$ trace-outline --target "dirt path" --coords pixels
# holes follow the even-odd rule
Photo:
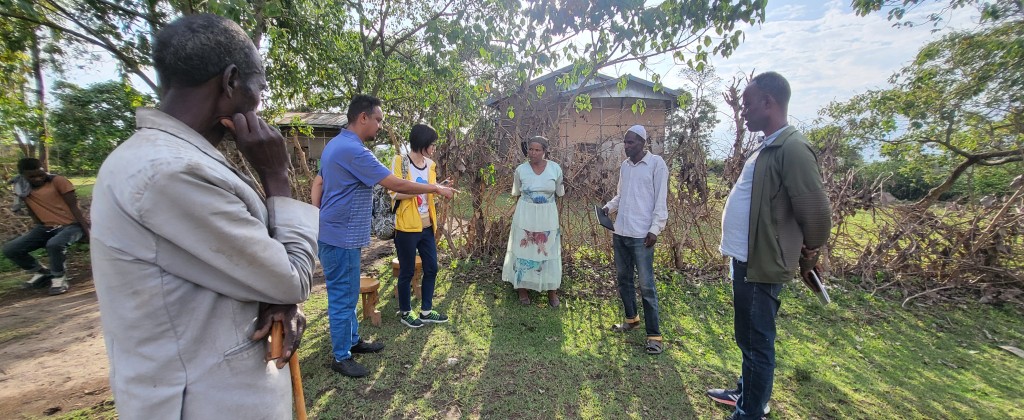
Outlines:
[[[58,296],[47,296],[45,290],[18,290],[0,297],[0,419],[18,419],[58,414],[99,405],[112,398],[108,380],[109,369],[100,323],[98,306],[87,255],[72,255],[68,264],[72,283],[68,293]],[[374,240],[363,252],[364,267],[374,266],[393,251],[392,243]],[[324,293],[322,273],[318,270],[314,277],[314,293]]]
[[[35,417],[91,407],[102,403],[110,397],[107,360],[100,326],[98,306],[90,272],[84,265],[88,256],[74,256],[69,265],[72,282],[67,294],[47,297],[45,289],[12,292],[0,299],[0,418],[9,419]]]

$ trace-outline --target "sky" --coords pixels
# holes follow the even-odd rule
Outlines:
[[[929,23],[913,27],[895,28],[882,11],[862,17],[855,15],[849,6],[849,1],[791,0],[769,0],[765,23],[744,29],[745,40],[729,58],[713,57],[711,62],[722,81],[719,88],[725,88],[732,77],[772,70],[778,72],[788,79],[793,92],[789,111],[791,125],[804,126],[812,124],[818,115],[818,111],[833,101],[842,101],[869,90],[887,88],[890,75],[911,62],[920,47],[954,29],[971,28],[977,20],[976,12],[962,9],[950,17],[938,30]],[[116,67],[109,58],[87,62],[69,72],[69,79],[81,85],[117,78]],[[650,67],[661,75],[666,87],[687,89],[687,81],[678,74],[686,66],[674,63],[670,57],[650,62]],[[723,114],[712,136],[712,156],[723,156],[732,138],[727,115]],[[650,79],[650,75],[633,63],[599,70],[605,74],[617,76],[627,73]],[[915,9],[907,18],[920,22],[929,13],[937,11],[945,1],[936,1]],[[136,80],[134,85],[141,90],[146,85]],[[728,107],[719,100],[718,108],[725,111]]]
[[[970,10],[961,9],[935,32],[930,22],[914,27],[894,28],[883,11],[861,17],[853,13],[848,1],[769,0],[765,22],[758,26],[745,29],[746,39],[729,58],[713,57],[712,64],[722,80],[720,88],[724,89],[733,77],[773,70],[788,78],[792,91],[789,111],[790,123],[799,126],[813,123],[821,109],[833,101],[843,101],[868,90],[886,88],[891,75],[912,61],[917,51],[925,44],[956,28],[966,29],[974,25]],[[720,123],[713,132],[712,155],[722,156],[732,142],[731,115],[721,114]],[[683,65],[674,65],[669,58],[650,66],[662,74],[664,86],[687,89],[687,82],[678,74]],[[919,22],[929,13],[936,11],[943,2],[936,2],[915,10],[909,18]],[[627,72],[644,78],[638,66],[602,69],[603,73],[617,76]],[[720,99],[717,104],[720,111],[729,109]]]

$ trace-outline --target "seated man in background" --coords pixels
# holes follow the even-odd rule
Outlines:
[[[40,160],[33,158],[22,158],[17,164],[19,175],[13,181],[16,195],[21,203],[25,204],[36,225],[33,229],[3,246],[3,255],[33,276],[25,284],[25,288],[41,288],[49,285],[49,295],[57,295],[65,293],[68,288],[65,265],[67,248],[89,233],[89,225],[78,206],[75,188],[66,177],[50,174],[43,169]],[[30,253],[41,248],[45,248],[49,257],[50,267],[43,266]]]

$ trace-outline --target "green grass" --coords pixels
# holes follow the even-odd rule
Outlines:
[[[76,193],[79,198],[91,197],[93,188],[97,178],[93,176],[84,177],[68,177],[69,181],[76,187]]]
[[[395,316],[394,281],[385,266],[372,267],[382,281],[380,306],[384,319],[383,326],[361,325],[362,336],[387,343],[384,353],[356,356],[371,372],[368,378],[350,379],[331,372],[326,294],[316,294],[304,305],[309,323],[300,353],[309,418],[482,418],[486,419],[533,418],[724,418],[730,411],[704,397],[705,388],[732,385],[740,366],[740,354],[733,341],[730,288],[727,283],[684,284],[680,275],[658,272],[662,327],[668,345],[665,354],[654,357],[643,354],[643,331],[614,334],[607,327],[621,319],[620,306],[611,284],[614,273],[608,264],[567,268],[561,309],[547,309],[544,298],[534,295],[538,305],[520,306],[514,292],[500,280],[500,266],[463,262],[442,268],[434,307],[450,316],[453,321],[412,330],[400,325]],[[1024,360],[997,346],[1024,347],[1024,320],[1018,307],[985,305],[915,306],[903,310],[897,302],[837,287],[832,290],[833,304],[825,308],[803,289],[789,285],[782,292],[777,345],[778,357],[771,417],[778,419],[850,418],[855,419],[1024,418],[1020,386]],[[62,415],[61,419],[114,418],[110,403]]]
[[[729,411],[709,401],[703,394],[705,388],[733,385],[741,357],[732,339],[730,290],[727,284],[683,285],[680,277],[660,279],[662,327],[668,346],[665,354],[654,358],[643,353],[643,331],[623,335],[610,332],[607,327],[621,318],[618,299],[609,295],[612,273],[607,267],[578,273],[578,277],[566,280],[562,309],[520,305],[494,266],[469,266],[443,270],[434,307],[450,315],[453,322],[410,330],[394,318],[393,280],[383,276],[381,311],[385,317],[383,327],[363,326],[360,333],[388,344],[384,353],[357,357],[372,371],[367,379],[349,379],[329,371],[330,349],[325,295],[314,295],[305,306],[310,325],[300,354],[310,417],[341,418],[357,413],[364,418],[712,418],[725,417]],[[897,303],[835,289],[835,304],[824,308],[802,289],[786,288],[779,319],[778,366],[772,403],[774,418],[1021,418],[1019,381],[1024,360],[998,348],[998,344],[1023,345],[1024,323],[1018,310],[987,306],[900,309]]]
[[[20,290],[22,286],[31,276],[27,274],[10,260],[5,257],[0,257],[0,297],[16,290]],[[45,250],[39,249],[30,254],[47,264],[46,259],[46,254]]]

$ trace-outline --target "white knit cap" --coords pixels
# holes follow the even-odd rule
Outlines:
[[[626,131],[631,132],[632,132],[638,135],[639,136],[645,141],[647,140],[647,134],[645,128],[641,125],[634,125],[631,127]]]

